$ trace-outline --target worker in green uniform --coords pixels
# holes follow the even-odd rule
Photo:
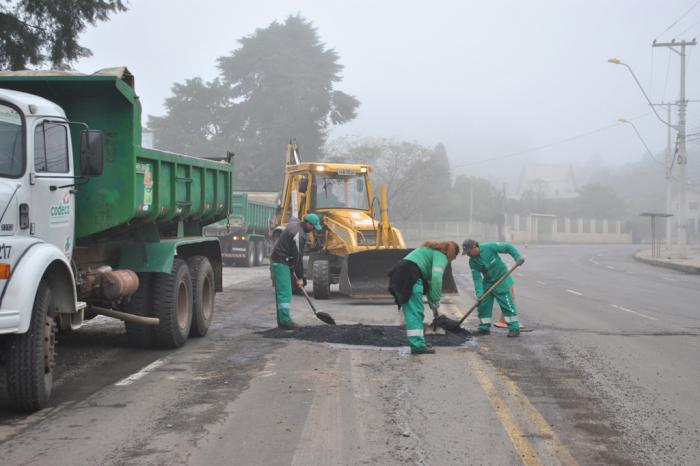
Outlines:
[[[293,329],[297,327],[292,320],[290,312],[292,297],[292,273],[295,277],[296,286],[303,287],[306,282],[304,277],[303,262],[304,248],[308,238],[308,234],[314,229],[318,232],[322,232],[322,228],[319,216],[313,213],[309,213],[300,221],[293,221],[289,223],[276,242],[271,255],[271,270],[275,289],[277,321],[278,327],[286,329]]]
[[[469,263],[472,273],[476,298],[480,299],[484,292],[488,289],[507,273],[508,269],[498,254],[510,254],[519,266],[525,263],[519,252],[512,244],[503,242],[496,242],[480,244],[475,240],[469,239],[463,242],[463,254],[469,255]],[[489,335],[491,330],[493,302],[495,298],[501,308],[504,318],[508,325],[508,337],[518,337],[520,333],[520,327],[511,289],[514,283],[512,277],[508,276],[505,280],[498,285],[493,291],[478,307],[478,314],[480,323],[478,328],[473,334],[478,335]]]
[[[431,354],[436,351],[424,340],[424,308],[423,303],[424,287],[428,287],[428,302],[435,316],[437,315],[442,289],[443,274],[448,264],[456,258],[459,253],[459,245],[453,241],[433,242],[429,241],[413,251],[394,265],[390,273],[389,291],[393,296],[398,307],[404,313],[407,336],[412,354]]]

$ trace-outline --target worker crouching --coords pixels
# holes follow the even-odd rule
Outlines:
[[[436,351],[424,340],[424,314],[423,297],[425,289],[428,289],[428,302],[431,308],[437,309],[441,298],[443,275],[448,264],[456,258],[459,253],[459,246],[453,241],[433,242],[428,241],[413,251],[394,265],[389,274],[389,291],[393,296],[397,305],[404,313],[407,336],[412,354],[431,354]]]

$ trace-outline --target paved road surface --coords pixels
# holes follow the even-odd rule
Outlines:
[[[219,296],[215,322],[208,338],[190,341],[179,351],[129,349],[121,324],[104,318],[60,339],[56,389],[52,407],[30,416],[13,415],[0,386],[0,464],[132,465],[171,464],[213,465],[454,464],[696,464],[700,455],[700,399],[698,381],[700,278],[633,262],[631,246],[548,246],[525,249],[527,263],[516,275],[516,299],[525,325],[534,331],[509,340],[502,331],[477,339],[460,348],[440,348],[435,356],[411,357],[404,348],[367,348],[268,338],[263,333],[274,325],[274,302],[266,268],[226,270],[226,292]],[[317,305],[340,321],[385,324],[396,323],[398,314],[388,300],[350,301],[337,296]],[[462,293],[448,298],[444,309],[457,317],[472,303],[468,270],[462,260],[454,267]],[[303,325],[320,325],[296,296],[293,315]]]

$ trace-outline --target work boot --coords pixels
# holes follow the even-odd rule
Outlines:
[[[519,337],[520,333],[520,330],[518,329],[510,329],[508,332],[507,337],[511,338],[518,337]]]
[[[411,354],[415,355],[426,354],[433,354],[435,353],[435,349],[431,345],[426,343],[426,346],[423,348],[417,348],[411,347]]]
[[[284,330],[296,330],[300,328],[299,326],[293,323],[287,324],[282,324],[278,323],[278,328]]]
[[[470,331],[471,335],[474,336],[487,336],[491,333],[490,329],[486,329],[479,327],[474,330]]]

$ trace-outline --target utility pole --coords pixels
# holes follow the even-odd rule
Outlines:
[[[669,123],[667,126],[667,144],[665,154],[665,165],[666,195],[666,213],[672,214],[673,207],[672,202],[672,190],[673,182],[672,171],[673,161],[672,138],[672,133],[673,125],[671,124],[672,116],[672,105],[678,105],[678,103],[666,102],[660,102],[662,103],[652,105],[666,107],[667,111],[667,122]],[[665,237],[666,249],[669,250],[672,248],[672,217],[666,217],[665,220]]]
[[[663,43],[653,42],[652,47],[667,47],[680,56],[681,67],[680,72],[680,89],[678,117],[679,118],[677,127],[678,135],[677,163],[679,167],[679,212],[678,221],[680,226],[678,242],[679,254],[680,258],[686,258],[687,250],[687,219],[686,182],[686,166],[687,162],[686,139],[686,113],[687,105],[685,89],[686,65],[686,47],[698,45],[694,38],[692,41],[674,41]]]
[[[666,172],[666,213],[671,214],[673,209],[672,202],[672,166],[673,162],[672,139],[672,128],[669,124],[667,127],[667,142],[665,162]],[[672,248],[672,218],[668,216],[665,220],[666,224],[666,249],[669,250]],[[667,115],[668,121],[670,124],[672,118],[671,103],[667,103]]]

